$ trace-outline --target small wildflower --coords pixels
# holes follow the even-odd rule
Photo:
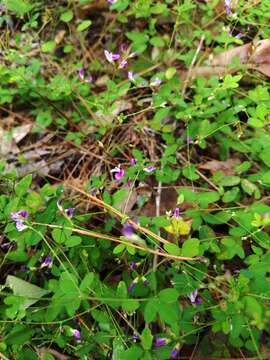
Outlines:
[[[150,86],[151,86],[155,87],[160,86],[161,82],[162,83],[161,79],[157,78],[156,78],[150,82]]]
[[[129,179],[125,185],[126,188],[130,188],[131,187],[133,183],[132,179]]]
[[[150,284],[149,280],[148,280],[144,277],[141,279],[143,280],[143,284],[144,286],[148,286]]]
[[[180,210],[177,206],[177,208],[175,208],[173,215],[174,218],[179,219],[180,215]]]
[[[197,289],[195,290],[191,293],[188,295],[188,299],[189,298],[191,303],[194,304],[198,305],[202,304],[202,299],[201,299],[199,295],[198,297],[198,291]]]
[[[81,334],[79,330],[75,329],[72,330],[72,335],[78,340],[82,339],[81,338]]]
[[[131,158],[130,162],[132,166],[133,166],[137,164],[137,162],[136,158]]]
[[[149,166],[142,169],[144,170],[144,171],[148,173],[152,172],[152,171],[156,170],[156,167],[154,166]]]
[[[118,165],[118,166],[114,168],[109,172],[114,173],[114,176],[116,180],[120,180],[125,174],[125,172],[122,168],[121,170],[121,165]]]
[[[138,265],[134,262],[131,262],[130,265],[130,269],[133,270],[137,270],[138,269]]]
[[[226,12],[227,15],[230,15],[232,13],[231,8],[231,0],[224,0],[224,5]]]
[[[52,259],[50,255],[47,255],[41,265],[41,269],[43,267],[50,267],[52,264]]]
[[[11,219],[15,221],[19,220],[23,220],[22,221],[28,218],[29,215],[27,211],[25,210],[21,210],[17,212],[12,212],[10,215]]]
[[[92,83],[94,79],[92,75],[91,74],[89,75],[88,76],[86,80],[87,83]]]
[[[135,52],[131,52],[133,53],[129,54],[128,58],[129,56],[129,58],[133,58],[137,56],[138,54]]]
[[[123,226],[122,231],[123,236],[124,236],[129,239],[132,239],[134,234],[134,228],[129,222],[125,222]]]
[[[112,54],[114,53],[107,51],[109,50],[105,50],[104,53],[107,60],[108,61],[111,63],[120,59],[120,55],[118,54]]]
[[[23,272],[28,272],[30,270],[28,266],[24,265],[23,264],[20,268],[20,271]]]
[[[193,140],[191,136],[187,136],[186,142],[188,143],[186,144],[192,144],[193,142]]]
[[[22,231],[27,228],[27,225],[24,224],[24,222],[28,217],[29,215],[27,211],[25,210],[21,210],[17,212],[12,212],[10,215],[11,219],[15,221],[16,223],[16,227],[18,231]]]
[[[174,347],[171,352],[170,354],[170,358],[173,359],[177,359],[177,357],[179,350],[177,347]]]
[[[117,2],[117,0],[107,0],[109,4],[113,4]]]
[[[128,293],[131,293],[134,289],[136,286],[136,282],[133,281],[133,283],[132,281],[128,288]]]
[[[66,210],[65,208],[65,213],[68,217],[72,217],[74,215],[75,209],[76,208],[67,208]]]
[[[119,68],[122,69],[126,67],[128,63],[127,60],[125,60],[125,59],[121,61],[119,65]]]
[[[81,80],[84,80],[85,74],[85,70],[82,68],[81,68],[78,73]]]
[[[127,43],[122,43],[120,46],[120,51],[122,52],[126,52],[128,48],[128,47]]]
[[[133,340],[133,342],[138,342],[140,340],[140,336],[138,334],[134,334],[132,338]]]
[[[131,71],[128,71],[128,78],[130,81],[134,81],[135,80],[134,75],[135,74]]]
[[[167,345],[167,340],[164,338],[157,338],[155,341],[154,346],[157,347],[161,347]]]
[[[241,39],[242,38],[244,34],[240,32],[241,33],[239,33],[234,37],[237,39]]]

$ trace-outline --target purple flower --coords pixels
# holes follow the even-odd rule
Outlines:
[[[133,58],[137,56],[137,53],[135,52],[133,52],[127,57],[132,58]]]
[[[170,354],[170,358],[173,359],[177,359],[177,357],[179,350],[178,348],[174,347],[171,352]]]
[[[48,257],[47,255],[41,265],[41,267],[50,267],[52,264],[52,259],[50,255],[48,255]]]
[[[137,270],[138,269],[138,265],[134,262],[131,262],[130,265],[130,269],[133,270]]]
[[[133,342],[138,342],[140,340],[140,336],[138,334],[134,334],[132,338],[133,340]]]
[[[180,210],[177,206],[177,208],[175,208],[173,215],[174,218],[179,219],[180,215]]]
[[[79,330],[75,329],[72,330],[72,335],[78,340],[82,339],[81,338],[81,334]]]
[[[186,142],[188,143],[186,144],[192,144],[193,142],[193,140],[191,136],[187,136]]]
[[[129,239],[133,238],[134,232],[134,228],[129,222],[125,222],[123,226],[122,231],[123,236],[124,236]]]
[[[12,212],[10,215],[11,219],[15,221],[19,220],[23,220],[22,221],[28,218],[29,216],[28,212],[25,210],[21,210],[17,212]]]
[[[234,37],[238,39],[239,39],[243,37],[244,34],[240,32],[241,33],[239,33]]]
[[[143,169],[144,171],[148,173],[152,172],[152,171],[156,170],[156,167],[152,165],[144,168]]]
[[[231,0],[224,0],[224,5],[226,12],[227,15],[230,15],[232,13],[231,8]]]
[[[30,270],[28,266],[24,265],[23,264],[20,268],[20,271],[23,272],[28,272]]]
[[[114,53],[107,51],[109,50],[105,50],[104,53],[107,60],[108,61],[111,63],[120,59],[120,55],[118,54],[112,54]]]
[[[94,78],[93,77],[91,74],[87,77],[86,82],[88,83],[92,83]]]
[[[12,212],[10,215],[11,219],[15,221],[16,223],[16,227],[18,231],[22,231],[27,228],[27,225],[24,224],[24,222],[28,217],[29,215],[27,211],[25,210],[21,210],[17,212]]]
[[[128,78],[130,81],[134,81],[135,80],[134,75],[135,74],[131,71],[128,71]]]
[[[143,284],[144,286],[148,286],[150,284],[149,280],[145,279],[143,279]]]
[[[122,43],[120,46],[120,51],[122,52],[126,52],[128,48],[128,47],[127,43]]]
[[[85,70],[82,68],[81,68],[78,73],[81,80],[84,80],[85,74]]]
[[[68,217],[72,217],[74,215],[75,209],[76,208],[67,208],[66,210],[65,208],[65,213]]]
[[[150,86],[151,86],[155,87],[160,85],[162,83],[161,79],[157,78],[156,78],[150,82]]]
[[[194,304],[198,305],[201,304],[202,304],[202,300],[200,296],[198,296],[198,290],[196,289],[188,295],[188,299],[189,298],[191,303]]]
[[[136,286],[136,282],[135,281],[131,282],[131,283],[128,288],[128,293],[131,293],[134,289]]]
[[[119,68],[122,69],[126,67],[128,63],[127,60],[122,60],[119,65]]]
[[[157,347],[161,347],[167,345],[167,340],[164,338],[157,338],[155,341],[154,346]]]
[[[136,158],[131,158],[130,162],[132,166],[136,165],[137,161]]]
[[[122,168],[121,170],[121,165],[118,165],[118,166],[114,168],[109,172],[114,173],[114,176],[116,180],[120,180],[125,174],[125,172]]]
[[[109,2],[107,3],[113,4],[117,2],[117,0],[106,0]]]

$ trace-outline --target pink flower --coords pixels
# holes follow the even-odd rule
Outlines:
[[[111,63],[120,59],[120,55],[118,54],[112,54],[114,53],[107,51],[109,50],[105,50],[104,53],[107,60],[108,61]]]
[[[131,71],[129,71],[128,74],[128,78],[130,81],[134,81],[135,80],[134,75],[135,74]]]
[[[131,157],[130,162],[132,166],[136,165],[137,161],[136,158],[132,158]]]
[[[125,59],[121,61],[119,65],[119,68],[122,69],[126,67],[128,62],[127,63],[127,59],[126,61]]]
[[[124,168],[123,170],[121,167],[121,165],[118,165],[118,166],[114,168],[109,172],[114,173],[114,176],[116,180],[120,180],[125,174]]]
[[[156,170],[156,167],[152,165],[144,168],[143,169],[144,171],[148,173],[152,172],[152,171]]]
[[[162,83],[161,79],[157,78],[156,78],[150,82],[150,86],[157,87],[158,86]]]
[[[85,72],[83,68],[82,67],[79,71],[79,73],[78,73],[81,80],[84,80],[85,74]]]

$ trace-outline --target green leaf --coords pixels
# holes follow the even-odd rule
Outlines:
[[[220,186],[228,187],[237,185],[239,184],[241,180],[240,177],[236,176],[224,176],[222,180],[219,183]]]
[[[118,298],[122,298],[126,299],[127,297],[127,293],[128,295],[127,290],[126,283],[124,281],[120,281],[117,287],[116,296]]]
[[[119,359],[120,360],[140,360],[143,353],[143,351],[140,346],[134,345],[132,347],[122,353]]]
[[[123,310],[129,312],[133,312],[139,308],[140,307],[140,303],[136,300],[128,299],[130,300],[124,301],[123,300],[122,306]]]
[[[28,193],[28,191],[32,182],[32,175],[30,174],[22,178],[16,186],[15,189],[15,193],[20,197]]]
[[[159,304],[157,299],[155,298],[151,299],[146,303],[146,305],[144,311],[144,319],[146,323],[149,323],[155,321],[158,311]]]
[[[170,78],[171,80],[176,73],[176,68],[174,67],[170,67],[166,70],[165,75],[166,79],[170,80]]]
[[[201,215],[206,222],[210,224],[223,224],[228,222],[231,218],[231,213],[227,211],[221,211],[214,214],[204,214],[202,213]]]
[[[145,328],[142,333],[140,338],[142,343],[143,348],[146,350],[150,350],[152,346],[153,338],[153,336],[150,329],[149,328]]]
[[[77,236],[71,236],[65,241],[65,245],[68,247],[74,247],[79,245],[82,241],[81,237]]]
[[[8,334],[8,335],[5,340],[6,344],[11,345],[26,345],[27,343],[31,338],[34,332],[34,331],[27,326],[21,324],[17,324]]]
[[[25,300],[21,306],[20,308],[22,309],[26,309],[35,303],[39,301],[42,297],[50,292],[28,282],[12,275],[8,275],[6,280],[6,284],[5,285],[10,287],[12,290],[14,295],[25,298]]]
[[[70,230],[66,230],[55,228],[57,229],[53,229],[52,234],[53,239],[58,243],[60,244],[62,243],[66,243],[68,240],[72,233]]]
[[[80,291],[77,285],[77,280],[74,275],[73,275],[68,272],[63,272],[60,277],[59,284],[59,286],[62,292],[69,295],[75,294],[75,295],[79,293]]]
[[[73,11],[71,10],[69,10],[67,11],[62,14],[61,15],[60,20],[67,23],[71,21],[73,17]]]
[[[41,46],[41,51],[47,53],[54,51],[54,50],[56,46],[56,45],[55,41],[51,40],[52,41],[49,41],[45,43],[44,42]]]
[[[122,243],[120,244],[118,244],[113,250],[113,254],[118,254],[122,252],[126,249],[126,245]]]
[[[116,337],[113,341],[113,349],[112,360],[118,360],[122,357],[121,356],[125,350],[124,342],[123,341],[121,337]]]
[[[181,250],[177,245],[172,243],[168,243],[167,245],[167,242],[164,246],[164,248],[168,253],[172,255],[179,256],[181,255]]]
[[[197,239],[188,239],[183,243],[182,250],[182,256],[191,257],[197,256],[199,253],[199,249],[200,241]]]
[[[168,288],[160,291],[159,296],[160,301],[165,303],[176,302],[179,296],[179,294],[177,290],[173,288]]]
[[[269,167],[270,167],[270,146],[267,146],[260,154],[260,158],[265,164],[266,165]]]
[[[90,292],[91,290],[91,284],[93,283],[94,277],[94,273],[92,272],[88,272],[90,273],[86,274],[80,285],[80,290],[83,292]]]
[[[188,179],[192,181],[194,181],[198,179],[199,179],[199,175],[196,173],[196,169],[194,164],[190,164],[190,165],[185,166],[182,171],[183,171],[183,175]]]
[[[77,32],[81,32],[87,29],[92,23],[92,21],[90,20],[86,20],[82,22],[77,26],[76,30]]]
[[[225,192],[225,193],[222,199],[224,201],[222,202],[228,203],[234,201],[237,197],[239,193],[239,188],[237,187],[235,187],[230,190]]]
[[[8,0],[5,2],[9,11],[11,11],[15,13],[19,16],[23,16],[27,13],[31,11],[34,5],[30,4],[28,1],[24,0]]]

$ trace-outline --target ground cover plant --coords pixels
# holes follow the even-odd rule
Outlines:
[[[188,0],[127,0],[93,1],[89,0],[55,1],[5,0],[0,3],[0,261],[1,265],[0,340],[0,359],[20,360],[87,359],[139,360],[174,359],[269,359],[270,350],[269,271],[270,257],[270,212],[269,199],[270,177],[269,90],[270,60],[269,0],[202,1]]]

